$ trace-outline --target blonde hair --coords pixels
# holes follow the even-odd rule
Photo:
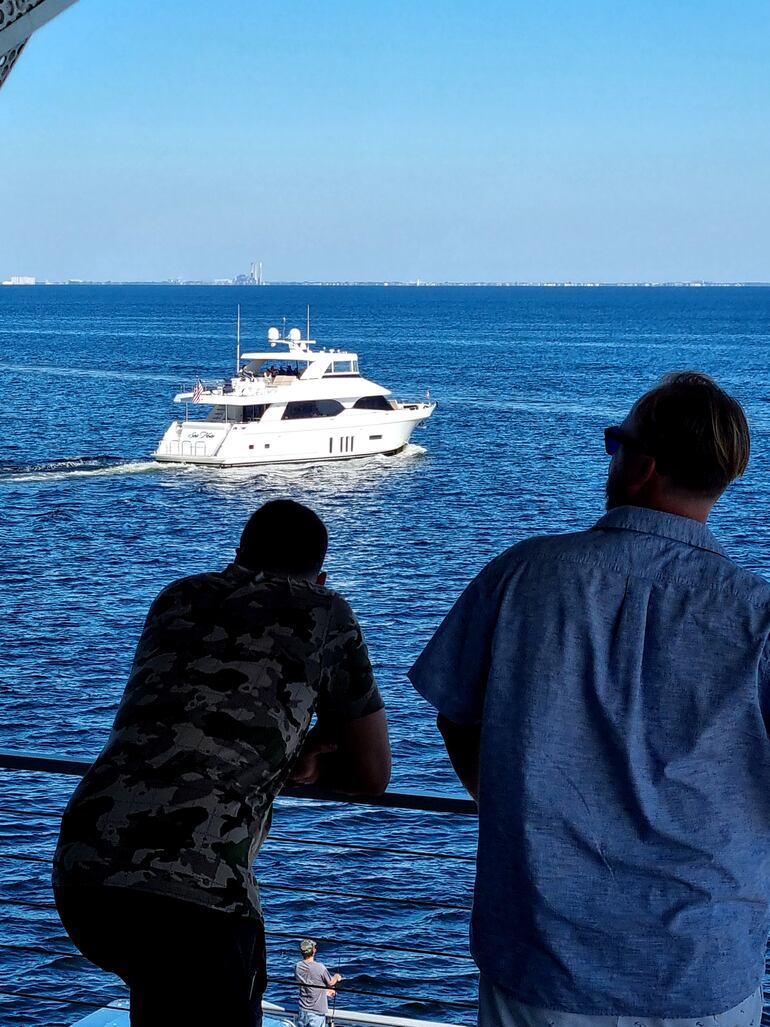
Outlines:
[[[724,391],[707,375],[692,370],[666,375],[659,384],[640,398],[633,408],[635,433],[642,448],[655,458],[657,470],[675,487],[685,491],[711,497],[720,495],[731,482],[743,474],[748,464],[750,452],[750,435],[747,421],[740,403]]]

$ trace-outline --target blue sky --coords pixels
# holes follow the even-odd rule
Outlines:
[[[35,36],[0,93],[0,160],[6,195],[0,207],[0,275],[31,274],[41,278],[210,278],[231,276],[261,258],[269,279],[586,280],[770,280],[770,4],[763,2],[586,2],[461,0],[231,0],[218,6],[203,0],[81,0]]]

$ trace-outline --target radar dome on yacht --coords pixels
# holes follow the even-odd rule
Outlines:
[[[278,328],[274,327],[269,327],[267,335],[268,340],[272,342],[276,342],[280,340],[280,333]]]
[[[292,328],[289,333],[288,337],[290,341],[297,342],[301,341],[301,333],[300,329],[296,328]]]

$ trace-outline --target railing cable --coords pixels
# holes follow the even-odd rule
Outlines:
[[[265,844],[265,852],[269,843],[277,841],[293,844],[300,844],[315,847],[320,846],[337,849],[351,849],[359,851],[379,852],[414,857],[421,857],[444,860],[448,859],[475,863],[474,856],[435,851],[368,845],[343,841],[334,842],[315,839],[304,838],[300,836],[278,833],[267,836]],[[5,807],[0,807],[0,814],[11,814],[21,816],[53,818],[59,820],[62,814],[47,812],[36,812]]]
[[[474,961],[470,954],[456,953],[449,953],[441,951],[415,947],[390,945],[383,943],[361,942],[351,939],[342,939],[335,937],[329,937],[314,933],[311,931],[307,933],[323,945],[347,946],[369,950],[373,949],[383,951],[429,956],[468,961]],[[299,942],[302,936],[290,933],[272,930],[266,930],[266,936]]]
[[[260,891],[277,891],[318,895],[334,898],[356,899],[372,902],[405,904],[443,910],[452,910],[466,912],[471,912],[471,906],[412,897],[389,896],[367,893],[349,892],[318,888],[307,888],[298,886],[282,885],[271,882],[259,883]]]
[[[50,910],[55,910],[57,906],[52,902],[45,903],[26,900],[22,900],[3,897],[0,897],[0,904],[27,908],[31,909]]]
[[[59,995],[55,996],[50,996],[4,988],[0,988],[0,995],[22,998],[43,1002],[48,1002],[65,1004],[83,1006],[93,1009],[97,1009],[116,1001],[124,1001],[106,996],[101,1000],[90,1001],[79,999],[68,998]]]
[[[312,888],[290,885],[283,885],[272,882],[259,883],[259,891],[275,891],[316,895],[321,895],[330,898],[337,899],[341,898],[392,904],[405,904],[430,908],[467,912],[471,912],[471,907],[467,905],[437,901],[415,897],[392,896],[334,890],[327,888]],[[5,856],[0,855],[0,858],[5,858],[46,863],[51,861],[38,857]],[[0,902],[12,903],[17,900],[6,899],[0,896]]]
[[[4,853],[0,852],[0,859],[26,862],[30,862],[51,864],[52,860],[51,857],[40,857],[29,854],[13,853]]]
[[[0,807],[0,813],[14,814],[20,816],[51,818],[61,819],[61,813],[58,813],[50,811],[34,811],[10,807]]]
[[[466,1002],[455,1000],[433,999],[417,996],[375,991],[353,987],[341,988],[339,984],[334,987],[340,990],[340,995],[357,995],[394,1000],[401,1002],[410,1002],[422,1004],[430,1004],[463,1009],[476,1009],[478,1004],[471,1002]],[[293,987],[298,987],[297,980],[269,977],[269,984],[289,985]]]
[[[338,891],[334,892],[327,890],[315,889],[278,885],[270,885],[270,889],[291,892],[297,892],[328,896],[334,898],[348,898],[363,899],[371,901],[404,903],[442,910],[450,910],[466,912],[471,912],[470,906],[437,902],[426,899],[373,896],[367,894]],[[0,904],[12,905],[36,909],[56,909],[56,904],[8,898],[0,895]]]
[[[270,834],[266,841],[266,845],[273,841],[287,842],[293,844],[301,844],[334,848],[341,848],[394,854],[412,857],[423,857],[435,859],[449,859],[474,863],[476,857],[435,851],[367,845],[356,843],[321,841],[317,839],[307,839],[296,836],[279,834]]]
[[[334,946],[344,946],[367,951],[374,950],[426,957],[436,957],[469,962],[473,962],[472,955],[460,953],[451,953],[423,948],[357,941],[353,939],[342,939],[324,936],[319,932],[307,932],[317,939],[320,944]],[[30,952],[58,956],[79,956],[79,951],[74,948],[70,950],[50,949],[43,944],[33,945],[0,943],[0,950]],[[266,930],[265,934],[269,938],[299,942],[300,936],[286,932]]]
[[[0,943],[0,950],[24,952],[61,957],[77,957],[79,954],[76,949],[66,950],[52,949],[44,945],[12,944]]]

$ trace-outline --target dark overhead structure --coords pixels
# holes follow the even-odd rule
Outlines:
[[[3,85],[33,32],[40,28],[72,4],[77,0],[0,0],[0,88]]]

